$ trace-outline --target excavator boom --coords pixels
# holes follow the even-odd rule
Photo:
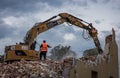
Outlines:
[[[5,61],[14,60],[18,59],[16,60],[18,60],[22,58],[24,58],[28,60],[34,60],[39,59],[38,53],[34,50],[36,48],[34,47],[36,42],[35,43],[35,38],[41,33],[46,31],[54,27],[64,23],[64,22],[69,23],[73,25],[81,28],[84,29],[89,32],[89,34],[92,38],[94,42],[96,47],[97,47],[98,52],[101,53],[103,52],[98,39],[97,34],[98,34],[96,29],[92,26],[92,24],[87,22],[72,15],[67,13],[61,13],[56,16],[53,16],[53,17],[43,22],[37,23],[29,30],[24,38],[24,43],[22,43],[10,46],[7,46],[5,50],[6,54],[6,56]],[[58,17],[60,18],[57,18]]]
[[[34,24],[36,25],[32,27],[27,33],[24,39],[25,44],[29,45],[29,49],[34,42],[34,40],[37,36],[38,35],[43,32],[49,29],[59,25],[65,22],[69,23],[76,26],[86,30],[88,31],[90,36],[92,37],[96,47],[97,47],[99,53],[102,53],[102,49],[101,49],[99,40],[98,39],[97,34],[98,34],[96,29],[92,26],[92,24],[85,21],[83,21],[83,20],[71,15],[72,14],[65,13],[61,13],[56,16],[53,16],[53,17],[43,22],[36,24]],[[56,19],[54,19],[58,17],[58,16],[61,18]],[[85,23],[89,25],[87,25],[83,24]]]

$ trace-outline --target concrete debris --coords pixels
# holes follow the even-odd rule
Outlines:
[[[92,66],[97,66],[97,64],[101,62],[101,61],[106,59],[107,61],[107,59],[102,56],[104,55],[98,55],[97,57],[91,56],[87,57],[83,57],[79,59],[71,58],[67,58],[60,62],[49,59],[48,59],[44,61],[26,61],[23,59],[22,58],[20,62],[13,62],[12,64],[0,63],[0,78],[69,78],[68,75],[69,77],[68,73],[69,75],[69,71],[74,65],[75,67],[75,62],[76,60],[79,61],[83,62],[85,65],[92,67],[90,66],[94,67]]]
[[[88,66],[86,67],[93,67],[98,65],[104,62],[106,63],[110,62],[110,54],[99,54],[96,56],[92,56],[82,57],[78,59],[78,60],[82,62],[86,65]]]
[[[59,62],[48,59],[44,61],[26,61],[23,59],[19,62],[13,62],[12,64],[0,63],[0,78],[65,78],[61,75],[63,75],[64,68],[68,66],[71,66],[71,63],[66,61],[66,60],[62,62]]]
[[[61,62],[56,61],[49,59],[48,59],[44,61],[25,61],[24,59],[20,59],[22,60],[18,62],[13,62],[12,64],[0,63],[0,78],[70,78],[68,77],[69,75],[69,71],[74,65],[75,67],[76,61],[80,61],[86,65],[90,67],[92,66],[92,67],[96,66],[104,60],[104,61],[108,59],[109,58],[104,58],[103,55],[99,55],[96,57],[93,56],[83,57],[79,59],[71,58],[67,58],[65,59]]]
[[[86,65],[88,67],[92,67],[96,66],[101,63],[103,62],[101,61],[109,61],[107,60],[111,58],[109,57],[111,56],[107,55],[106,56],[102,54],[102,55],[100,54],[96,57],[93,56],[83,57],[79,59],[73,58],[67,58],[60,62],[61,61],[56,61],[49,59],[48,59],[44,61],[25,61],[24,59],[20,59],[22,60],[18,62],[13,62],[12,64],[0,63],[0,78],[70,78],[68,77],[69,75],[69,71],[74,65],[75,67],[76,61],[80,61]]]

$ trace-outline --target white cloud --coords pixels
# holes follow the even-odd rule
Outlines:
[[[29,22],[26,20],[28,17],[27,18],[23,16],[17,17],[13,16],[9,16],[7,17],[6,17],[2,19],[4,22],[6,24],[11,27],[21,27],[23,23],[24,24]],[[23,26],[24,26],[24,25],[23,24]]]
[[[12,16],[8,16],[10,17],[3,18],[4,23],[9,25],[10,26],[14,25],[12,24],[17,22],[15,22],[16,18]],[[13,21],[14,21],[14,22],[13,23]]]
[[[76,33],[76,31],[80,31],[80,28],[78,27],[74,26],[72,27]]]
[[[63,37],[66,41],[70,41],[75,39],[76,38],[74,34],[72,33],[66,33]]]

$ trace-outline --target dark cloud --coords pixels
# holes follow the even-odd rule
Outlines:
[[[0,6],[1,8],[0,9],[3,9],[1,10],[5,9],[9,9],[20,10],[21,8],[21,10],[27,7],[29,8],[29,7],[33,5],[31,4],[35,5],[33,4],[38,0],[1,0]],[[27,10],[27,9],[26,8],[26,10]]]
[[[10,27],[3,23],[5,22],[1,21],[0,22],[0,39],[7,37],[10,37],[12,34],[13,36],[14,28]]]
[[[18,16],[26,13],[32,13],[40,11],[41,11],[45,10],[43,9],[46,8],[44,4],[46,4],[50,6],[59,7],[66,2],[70,2],[68,3],[81,6],[88,6],[88,4],[90,1],[78,0],[80,1],[76,0],[65,0],[67,1],[59,0],[0,0],[0,17],[9,16],[10,15],[14,16]],[[97,3],[99,1],[97,0],[90,0],[93,2]],[[109,0],[101,0],[103,1],[103,3],[111,1]]]
[[[21,11],[24,12],[22,11],[26,12],[35,11],[33,10],[39,9],[40,10],[45,8],[41,6],[42,4],[43,2],[43,4],[46,3],[51,6],[58,6],[62,4],[62,1],[60,0],[54,0],[56,1],[50,0],[1,0],[0,5],[0,11],[5,10],[5,9],[17,12],[17,11]],[[37,6],[35,6],[39,3],[41,3],[41,5]],[[42,7],[39,7],[40,6]]]
[[[62,0],[0,0],[0,17],[3,18],[9,16],[11,16],[20,17],[18,16],[30,13],[35,13],[39,11],[41,11],[41,12],[45,10],[46,7],[51,6],[59,7],[63,2]],[[46,6],[47,5],[49,6]]]
[[[3,12],[4,14],[5,15],[1,14],[4,16],[9,16],[10,15],[15,16],[19,15],[18,16],[29,12],[33,12],[36,11],[37,7],[38,8],[36,5],[36,4],[38,0],[1,0],[0,7],[0,12]],[[40,11],[43,7],[40,8],[39,6],[39,8]]]

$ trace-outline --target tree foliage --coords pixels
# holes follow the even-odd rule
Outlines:
[[[89,49],[84,51],[83,54],[83,56],[94,56],[98,55],[98,53],[97,48],[92,48],[94,49]]]
[[[66,46],[58,45],[54,47],[50,52],[51,56],[50,54],[50,58],[56,60],[60,60],[67,57],[75,57],[76,55],[76,53],[75,52],[71,50],[71,46]]]

